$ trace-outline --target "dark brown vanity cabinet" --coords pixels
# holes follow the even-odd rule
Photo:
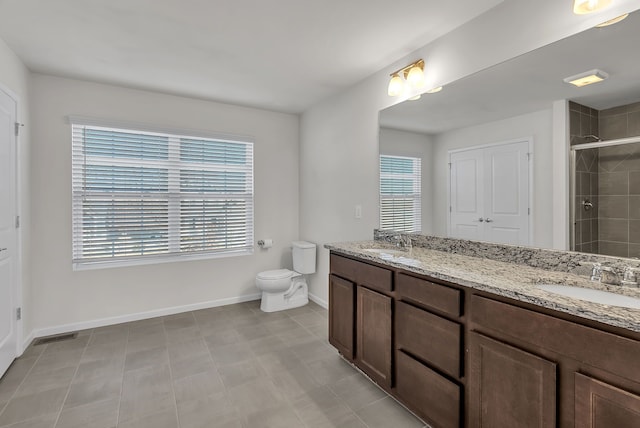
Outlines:
[[[398,269],[383,267],[331,253],[329,339],[342,355],[434,428],[512,428],[516,427],[605,428],[640,428],[640,333],[613,327],[538,306],[521,302]]]
[[[387,387],[391,387],[392,319],[392,298],[360,286],[358,286],[356,311],[357,315],[356,330],[356,364],[378,384]]]
[[[463,327],[457,319],[462,312],[461,301],[463,291],[420,278],[401,273],[397,274],[395,315],[396,381],[396,395],[415,413],[435,427],[461,427],[463,411],[463,393],[464,387],[461,379],[463,375]]]
[[[393,271],[332,254],[330,260],[329,302],[329,341],[344,357],[353,362],[373,380],[381,386],[388,389],[392,386],[392,311],[393,300],[390,294],[393,288]]]
[[[353,361],[355,348],[354,344],[355,294],[355,285],[353,282],[343,279],[332,274],[329,279],[329,341],[348,361]]]
[[[575,373],[575,426],[587,428],[635,428],[640,427],[640,395],[634,394],[609,384],[578,373]]]
[[[586,427],[596,428],[640,427],[640,341],[553,316],[549,310],[532,310],[474,294],[471,299],[469,362],[470,366],[468,408],[468,427]]]
[[[550,428],[556,426],[556,375],[557,365],[553,362],[479,334],[470,333],[469,341],[470,351],[470,363],[468,417],[468,427],[489,427]]]

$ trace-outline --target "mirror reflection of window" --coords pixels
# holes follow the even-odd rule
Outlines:
[[[421,158],[411,157],[380,155],[380,228],[384,230],[392,230],[411,233],[421,232]]]

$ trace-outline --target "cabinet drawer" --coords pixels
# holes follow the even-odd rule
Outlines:
[[[414,412],[421,418],[438,428],[454,428],[460,426],[461,417],[461,390],[460,386],[446,379],[401,351],[396,351],[397,371],[397,393],[400,399]]]
[[[334,274],[357,283],[368,288],[384,292],[389,292],[393,290],[393,271],[368,264],[332,254],[330,257],[330,271]]]
[[[356,272],[360,263],[354,261],[350,259],[333,254],[330,254],[330,272],[345,279],[355,282],[357,281]]]
[[[428,281],[403,274],[399,274],[397,281],[397,290],[398,294],[401,299],[408,300],[427,308],[436,310],[456,317],[461,315],[461,302],[462,294],[461,290],[455,289]]]
[[[396,302],[396,344],[397,348],[405,351],[431,364],[441,370],[454,377],[460,377],[462,373],[461,360],[462,338],[461,334],[462,326],[402,302]]]
[[[470,317],[472,329],[488,329],[519,341],[531,344],[531,349],[541,348],[553,351],[585,364],[600,368],[635,382],[640,382],[640,370],[638,370],[638,355],[640,355],[640,342],[610,333],[509,304],[474,295],[471,300]]]

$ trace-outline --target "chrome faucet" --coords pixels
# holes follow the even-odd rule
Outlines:
[[[623,280],[622,278],[621,284],[625,286],[638,287],[637,276],[637,271],[636,269],[629,266],[627,266],[624,271]]]
[[[407,236],[408,235],[400,234],[402,235],[398,235],[394,236],[394,240],[396,241],[396,246],[400,247],[404,249],[411,249],[412,247],[412,242],[411,237]]]
[[[602,267],[600,263],[593,263],[593,265],[590,279],[592,280],[590,281],[595,281],[600,282],[602,279]]]

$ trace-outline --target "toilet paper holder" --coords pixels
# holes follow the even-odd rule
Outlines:
[[[267,249],[272,247],[273,243],[274,242],[270,239],[260,239],[262,240],[258,240],[257,243],[260,248]]]

